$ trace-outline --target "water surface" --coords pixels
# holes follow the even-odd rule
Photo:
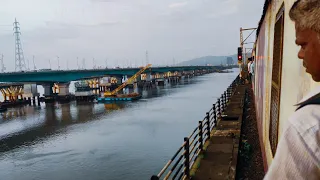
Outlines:
[[[153,174],[157,174],[182,143],[184,137],[189,135],[217,99],[237,75],[237,69],[232,73],[210,74],[193,78],[177,85],[171,85],[142,92],[144,97],[137,102],[117,104],[102,104],[88,103],[78,104],[74,102],[66,104],[41,104],[41,107],[28,106],[10,109],[4,114],[0,114],[0,178],[6,180],[15,180],[19,179],[30,180],[72,180],[103,180],[128,180],[149,179]]]

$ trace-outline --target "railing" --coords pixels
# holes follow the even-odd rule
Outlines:
[[[174,155],[157,175],[153,175],[150,180],[158,180],[161,178],[165,180],[169,179],[190,179],[190,170],[195,162],[200,153],[204,151],[204,145],[210,138],[211,131],[216,127],[218,119],[221,118],[222,114],[224,111],[228,102],[229,102],[230,98],[234,93],[235,88],[239,83],[239,75],[231,84],[212,107],[206,114],[205,118],[199,122],[198,126],[194,129],[190,136],[184,138],[184,142],[177,151]]]

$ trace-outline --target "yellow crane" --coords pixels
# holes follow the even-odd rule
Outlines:
[[[105,98],[107,96],[113,96],[117,94],[117,92],[124,88],[127,84],[137,78],[137,76],[141,75],[144,71],[150,67],[151,67],[151,64],[148,64],[148,65],[139,70],[136,74],[131,77],[125,82],[117,88],[115,89],[111,92],[105,92],[104,94]]]

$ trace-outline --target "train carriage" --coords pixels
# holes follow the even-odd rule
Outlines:
[[[253,52],[255,59],[255,66],[254,87],[256,110],[260,141],[264,160],[265,170],[267,170],[272,161],[286,121],[295,110],[295,105],[311,90],[318,84],[312,80],[311,76],[306,74],[302,62],[297,56],[299,48],[295,43],[295,31],[294,22],[290,21],[289,11],[295,0],[266,0],[264,6],[262,16],[257,31],[257,36]]]

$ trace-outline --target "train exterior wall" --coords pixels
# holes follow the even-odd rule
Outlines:
[[[283,48],[282,55],[281,79],[280,84],[280,102],[278,107],[279,111],[278,126],[278,142],[282,134],[285,124],[289,117],[295,110],[295,105],[311,90],[318,85],[305,73],[305,69],[302,65],[302,60],[297,59],[297,55],[299,48],[295,43],[295,31],[294,24],[289,17],[289,11],[295,0],[274,0],[269,5],[261,24],[259,33],[257,37],[255,54],[256,58],[255,75],[254,87],[256,110],[258,122],[259,136],[262,148],[262,152],[264,157],[266,171],[273,159],[273,155],[270,143],[270,120],[272,77],[275,26],[277,15],[284,8],[284,19],[283,28],[284,30],[282,43]]]

